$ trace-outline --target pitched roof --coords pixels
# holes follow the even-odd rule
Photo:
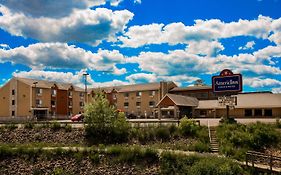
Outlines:
[[[58,88],[59,89],[64,90],[68,90],[71,86],[77,91],[85,91],[81,88],[76,86],[74,86],[70,83],[63,83],[52,81],[41,80],[25,78],[16,77],[14,77],[18,80],[30,86],[35,86],[34,83],[37,82],[36,87],[41,88],[50,88],[54,86],[55,84]]]
[[[100,90],[104,90],[106,92],[111,92],[112,90],[116,90],[118,92],[126,92],[141,91],[158,90],[160,88],[160,84],[158,81],[157,83],[153,83],[139,84],[126,85],[118,86],[106,87],[96,88],[90,89],[94,91]],[[168,88],[172,88],[176,86],[176,84],[174,84],[174,82],[169,81],[168,84]]]
[[[175,105],[180,106],[190,106],[194,107],[198,106],[198,102],[199,102],[196,98],[192,97],[184,96],[182,95],[170,94],[169,93],[167,94],[161,99],[157,105],[157,106],[166,98],[168,98],[172,100]]]
[[[181,87],[176,87],[170,90],[171,92],[180,91],[184,91],[199,90],[212,89],[212,87],[211,86],[207,86],[203,85],[201,86],[195,86]]]

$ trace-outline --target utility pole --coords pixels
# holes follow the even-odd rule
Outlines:
[[[85,103],[88,102],[87,88],[87,76],[90,74],[86,72],[84,73],[83,74],[84,78],[85,90]],[[84,105],[85,105],[85,104],[84,103]]]

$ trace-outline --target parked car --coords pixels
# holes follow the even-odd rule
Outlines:
[[[84,117],[84,115],[82,114],[75,114],[77,115],[73,115],[71,118],[72,123],[73,122],[78,121],[76,122],[83,121]]]

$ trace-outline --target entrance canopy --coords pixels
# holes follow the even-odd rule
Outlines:
[[[197,107],[199,103],[199,102],[196,98],[180,95],[170,94],[168,93],[163,97],[157,105],[158,108],[158,106],[163,107],[175,106],[192,107]]]

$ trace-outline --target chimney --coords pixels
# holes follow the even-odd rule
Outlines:
[[[160,96],[160,100],[161,99],[168,93],[168,83],[164,81],[161,81],[160,84],[160,94],[159,92]]]

